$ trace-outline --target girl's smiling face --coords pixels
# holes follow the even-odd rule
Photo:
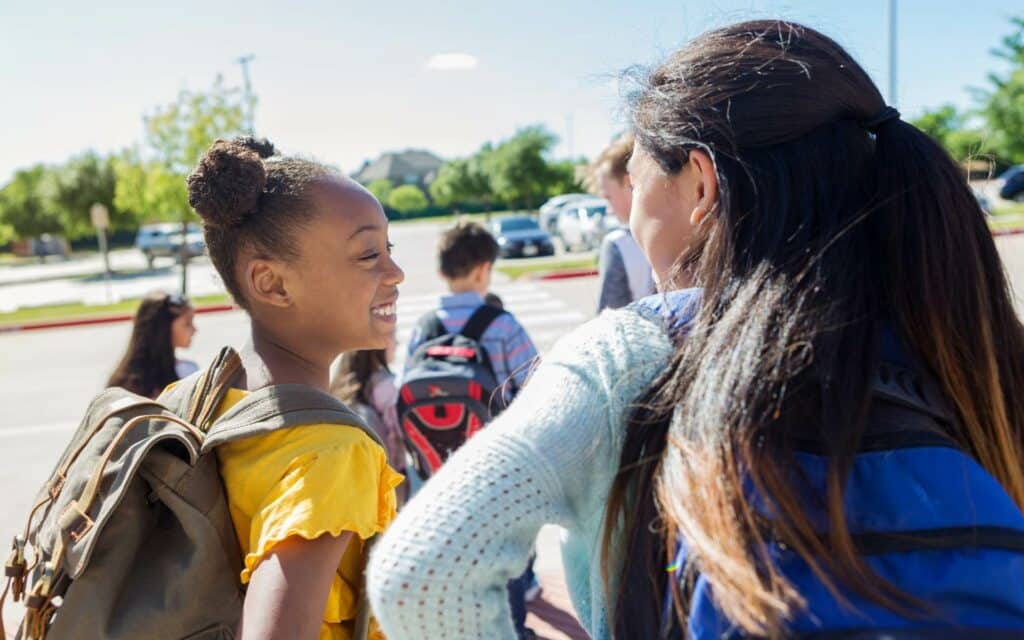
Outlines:
[[[396,306],[399,285],[404,279],[404,273],[391,257],[387,219],[379,203],[367,190],[345,178],[332,177],[323,179],[310,187],[315,214],[296,235],[298,258],[276,266],[280,271],[281,287],[287,301],[289,330],[321,353],[331,357],[347,351],[385,348],[396,327]]]

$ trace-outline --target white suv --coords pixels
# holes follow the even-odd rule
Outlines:
[[[562,208],[558,220],[558,235],[562,240],[567,250],[593,250],[598,248],[605,235],[615,221],[609,210],[609,205],[606,199],[592,197],[571,202]]]
[[[178,223],[161,223],[144,225],[139,229],[136,239],[136,247],[145,255],[149,269],[152,269],[156,258],[161,257],[180,258],[182,251],[182,225]],[[193,223],[188,225],[186,240],[188,257],[195,257],[205,254],[205,242],[199,225]]]

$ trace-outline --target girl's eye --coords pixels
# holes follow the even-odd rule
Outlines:
[[[360,260],[367,261],[371,260],[375,260],[380,257],[380,253],[376,252],[369,254],[367,254],[360,258]]]
[[[395,245],[391,242],[389,241],[387,244],[387,250],[390,256]]]

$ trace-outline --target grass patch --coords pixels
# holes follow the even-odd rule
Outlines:
[[[1003,216],[1024,216],[1024,203],[1011,203],[1013,204],[1008,204],[997,209],[993,212],[993,216],[996,218]]]
[[[0,313],[0,326],[65,320],[97,318],[111,316],[134,314],[140,302],[139,300],[128,300],[122,302],[106,305],[67,304],[26,308],[6,313]],[[226,294],[210,295],[190,299],[193,305],[199,307],[209,305],[230,303],[230,298]]]
[[[567,270],[588,269],[597,268],[597,257],[578,258],[538,262],[532,262],[525,264],[505,263],[496,265],[495,269],[512,279],[516,279],[525,276]]]

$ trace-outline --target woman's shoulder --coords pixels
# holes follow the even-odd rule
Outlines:
[[[674,350],[672,337],[691,321],[696,312],[701,292],[695,288],[647,297],[620,309],[607,310],[561,339],[545,359],[568,362],[597,358],[621,361],[635,357],[655,357]]]

